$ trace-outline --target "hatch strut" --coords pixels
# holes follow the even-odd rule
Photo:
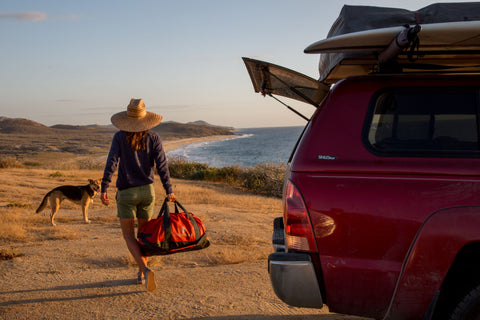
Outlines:
[[[307,121],[309,121],[309,118],[308,118],[299,112],[280,100],[272,95],[272,94],[268,92],[267,94],[266,89],[266,84],[265,77],[264,73],[267,73],[275,78],[280,82],[290,89],[293,92],[302,98],[306,101],[311,104],[317,108],[319,108],[319,105],[317,104],[308,97],[294,87],[291,86],[287,84],[287,83],[277,76],[269,71],[268,67],[263,67],[262,70],[261,94],[264,96],[267,95],[279,102],[293,112]]]
[[[296,114],[307,121],[308,123],[309,119],[310,118],[308,118],[296,110],[280,100],[274,96],[270,93],[265,93],[262,89],[262,93],[264,96],[267,95],[271,97],[283,105]],[[263,83],[262,81],[262,85],[263,87]]]

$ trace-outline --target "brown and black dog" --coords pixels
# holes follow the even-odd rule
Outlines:
[[[50,219],[53,226],[55,227],[54,218],[60,207],[61,202],[65,199],[67,199],[77,204],[81,204],[84,220],[87,224],[90,222],[88,218],[88,206],[100,188],[101,183],[101,179],[95,180],[89,179],[89,184],[82,186],[72,186],[70,185],[60,186],[48,192],[44,197],[39,207],[37,208],[36,213],[38,213],[45,209],[47,205],[47,200],[50,204],[51,210]]]

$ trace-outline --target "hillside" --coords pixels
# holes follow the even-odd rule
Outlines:
[[[108,133],[110,134],[118,130],[111,125],[75,125],[59,124],[49,127],[34,121],[22,118],[11,118],[0,116],[0,133],[9,134],[38,134],[45,135],[52,134],[56,135],[64,133],[73,132],[77,135],[83,131],[91,133]],[[186,124],[175,122],[164,122],[152,129],[160,134],[162,138],[184,138],[201,137],[213,135],[229,135],[233,133],[234,128],[213,125],[200,120]]]
[[[49,127],[27,119],[0,117],[0,158],[10,158],[14,157],[16,161],[29,162],[40,155],[49,153],[48,158],[39,162],[55,162],[65,158],[67,154],[74,155],[88,155],[93,158],[108,153],[113,134],[118,130],[110,125],[106,126],[96,125],[81,126],[60,124]],[[234,135],[232,131],[225,128],[206,124],[184,124],[172,122],[165,122],[152,129],[160,134],[162,140],[166,141],[223,135]],[[61,152],[62,156],[51,156],[56,153]]]
[[[36,122],[29,120],[21,118],[13,118],[15,119],[4,117],[0,117],[0,133],[13,134],[18,133],[25,134],[47,134],[54,133],[54,130],[46,126]]]
[[[214,126],[202,121],[202,124],[192,123],[185,124],[174,122],[168,122],[162,123],[156,127],[151,130],[158,132],[162,138],[167,138],[173,137],[182,138],[201,137],[205,136],[218,135],[233,135],[232,129],[227,128],[218,126]]]
[[[188,122],[187,125],[192,125],[190,124],[199,125],[203,125],[212,127],[216,127],[225,129],[231,131],[235,130],[235,128],[234,127],[220,126],[213,125],[208,123],[208,122],[202,120],[198,120],[193,122]]]

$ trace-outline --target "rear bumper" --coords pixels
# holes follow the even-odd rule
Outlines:
[[[312,261],[309,254],[303,253],[275,252],[269,256],[268,263],[270,277],[274,291],[279,298],[286,303],[292,306],[301,307],[318,308],[322,308],[323,304],[321,293]],[[279,233],[278,227],[282,228],[281,234],[283,234],[283,225],[276,220],[274,223],[274,241],[277,236],[277,242]],[[276,247],[274,243],[274,247],[279,251],[283,251]]]

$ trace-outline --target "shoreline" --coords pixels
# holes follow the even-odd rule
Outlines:
[[[203,142],[223,139],[236,136],[237,135],[212,135],[214,136],[210,136],[191,138],[168,140],[162,141],[163,147],[165,151],[165,152],[173,150],[185,145],[186,145]]]

